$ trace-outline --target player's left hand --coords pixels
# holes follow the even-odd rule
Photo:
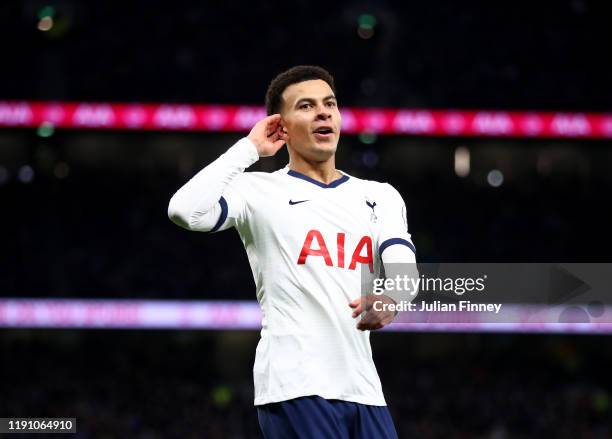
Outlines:
[[[386,295],[368,295],[366,296],[361,296],[349,303],[349,307],[353,309],[352,317],[356,318],[364,312],[366,312],[357,324],[357,329],[364,331],[365,330],[373,330],[380,329],[392,322],[396,314],[394,311],[388,311],[384,310],[376,311],[374,308],[374,303],[379,302],[391,304],[396,302]],[[379,304],[376,308],[382,308]]]

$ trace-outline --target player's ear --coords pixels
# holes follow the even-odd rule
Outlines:
[[[284,123],[282,119],[281,120],[279,123],[279,125],[282,137],[286,139],[288,135],[288,133],[287,129],[284,124]]]
[[[281,118],[280,122],[279,120],[279,125],[281,129],[282,132],[287,133],[287,130],[284,123],[283,119]]]

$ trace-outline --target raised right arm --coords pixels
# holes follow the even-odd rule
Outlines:
[[[168,216],[176,224],[188,230],[211,232],[218,223],[225,205],[227,210],[226,200],[222,197],[225,190],[232,180],[242,173],[247,168],[257,161],[259,156],[253,143],[247,138],[243,138],[230,148],[218,158],[200,171],[176,192],[171,199],[168,208]]]
[[[261,120],[252,129],[249,136],[240,140],[222,155],[199,172],[175,193],[171,199],[168,208],[168,216],[176,224],[189,230],[210,232],[218,230],[223,225],[224,219],[223,215],[227,213],[227,201],[222,197],[229,184],[247,168],[257,161],[260,156],[273,155],[286,141],[286,137],[283,133],[280,115],[272,115]]]

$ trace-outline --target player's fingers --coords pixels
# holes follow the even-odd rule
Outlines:
[[[290,140],[288,133],[284,132],[280,126],[279,127],[279,138],[284,140],[286,144],[288,141],[289,143],[289,138]]]
[[[286,143],[285,140],[281,139],[274,141],[273,144],[275,148],[279,149]]]
[[[374,313],[370,312],[366,312],[362,317],[358,323],[358,328],[370,329],[371,327],[379,321],[379,317]]]
[[[349,303],[349,307],[353,308],[354,310],[352,314],[353,318],[357,317],[363,311],[361,298],[358,298]]]
[[[272,115],[265,119],[264,118],[266,130],[269,131],[276,131],[281,119],[280,115]]]
[[[279,135],[278,130],[278,125],[273,125],[266,127],[266,136],[268,137],[275,136]]]
[[[378,329],[382,327],[381,323],[376,321],[374,322],[360,322],[358,325],[358,329],[363,330],[373,330]]]
[[[356,328],[363,331],[368,330],[374,330],[379,329],[382,327],[380,323],[376,322],[372,322],[368,323],[359,322]]]
[[[362,317],[357,323],[356,327],[360,330],[365,330],[369,329],[369,323],[365,317]]]
[[[372,295],[367,295],[365,301],[365,307],[366,311],[370,311],[372,309],[373,305],[373,304],[377,299],[378,298]]]
[[[394,313],[388,312],[386,312],[381,318],[377,328],[375,329],[379,329],[384,327],[391,323],[394,319]]]
[[[378,321],[369,321],[371,322],[366,321],[362,321],[357,324],[357,329],[364,331],[365,330],[375,330],[383,328],[386,325],[382,322]]]
[[[281,115],[279,114],[275,114],[268,116],[260,121],[260,123],[261,123],[268,128],[271,127],[276,127],[279,123],[281,120]]]
[[[275,124],[279,122],[281,118],[280,114],[276,113],[278,114],[273,114],[266,117],[260,121],[262,123],[266,125]]]
[[[280,149],[288,140],[288,137],[277,130],[269,136],[268,139],[273,145],[276,150]]]

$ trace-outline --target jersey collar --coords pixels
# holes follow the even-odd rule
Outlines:
[[[301,179],[325,189],[330,188],[335,188],[349,180],[349,176],[345,174],[341,177],[335,180],[328,184],[323,183],[301,173],[290,169],[287,174],[293,177]]]

